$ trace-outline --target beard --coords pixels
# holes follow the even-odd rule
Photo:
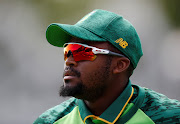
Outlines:
[[[84,88],[83,89],[84,85],[83,87],[82,83],[78,83],[76,86],[72,87],[67,87],[69,86],[65,87],[64,86],[64,85],[60,87],[59,95],[64,97],[69,96],[74,96],[74,97],[78,95],[79,93],[79,95],[83,93],[82,92]]]
[[[64,85],[60,87],[59,94],[59,95],[64,97],[71,96],[81,99],[90,101],[94,101],[98,98],[102,96],[104,92],[107,87],[105,82],[107,82],[107,80],[109,77],[110,72],[111,58],[108,58],[104,64],[105,65],[100,67],[93,72],[87,75],[87,80],[85,84],[82,80],[77,83],[78,84],[72,87],[67,87],[69,86],[64,87]],[[75,71],[72,67],[68,67],[72,73],[74,73],[76,76],[81,77],[81,73],[76,70]]]

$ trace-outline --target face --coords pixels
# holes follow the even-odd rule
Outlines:
[[[64,72],[63,77],[64,81],[63,85],[60,90],[60,96],[74,96],[74,97],[86,100],[94,100],[102,96],[105,91],[106,91],[107,85],[111,78],[111,62],[112,58],[110,56],[106,55],[100,55],[98,54],[96,59],[93,61],[83,60],[85,61],[79,61],[77,62],[73,59],[72,55],[68,57],[66,61],[65,60]],[[71,41],[71,42],[75,42],[79,43],[88,44],[88,45],[98,47],[96,48],[108,49],[108,44],[105,42],[86,42],[83,40],[73,38]]]

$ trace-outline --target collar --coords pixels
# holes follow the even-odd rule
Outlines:
[[[124,90],[116,100],[97,118],[104,121],[105,121],[109,123],[111,123],[117,120],[120,117],[118,117],[121,111],[124,107],[127,102],[132,94],[132,88],[131,83],[129,80],[128,84]],[[83,122],[86,121],[87,118],[95,116],[89,111],[89,110],[86,106],[83,100],[78,99],[77,101],[78,107],[79,105],[79,110],[81,118],[82,118]],[[97,117],[96,115],[95,117]]]

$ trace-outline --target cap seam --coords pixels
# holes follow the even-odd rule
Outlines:
[[[101,34],[101,36],[104,31],[105,29],[106,31],[106,29],[112,22],[113,21],[118,17],[117,14],[116,16],[112,18],[112,19],[104,29]]]
[[[78,26],[87,30],[100,37],[106,40],[106,39],[98,34],[94,31],[90,30],[90,29],[85,27],[81,25],[78,25]],[[76,26],[77,26],[77,25],[76,24]]]
[[[106,31],[106,29],[110,24],[113,20],[114,20],[119,16],[115,15],[117,16],[113,17],[111,21],[109,21],[108,25],[105,27],[103,31],[99,34],[95,31],[94,30],[92,31],[91,29],[84,26],[83,25],[79,25],[79,27],[83,28],[95,34],[96,35],[97,35],[106,40],[107,38],[105,36],[105,38],[101,36],[103,33],[105,29]]]

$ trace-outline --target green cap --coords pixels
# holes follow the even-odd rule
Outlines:
[[[125,19],[121,16],[111,12],[97,9],[88,14],[75,24],[73,25],[64,24],[54,23],[48,26],[46,33],[46,37],[48,42],[53,45],[56,46],[61,47],[73,37],[76,37],[81,39],[100,42],[103,41],[107,41],[109,42],[117,48],[128,57],[133,65],[135,69],[139,60],[143,54],[139,37],[135,29],[130,22]]]

